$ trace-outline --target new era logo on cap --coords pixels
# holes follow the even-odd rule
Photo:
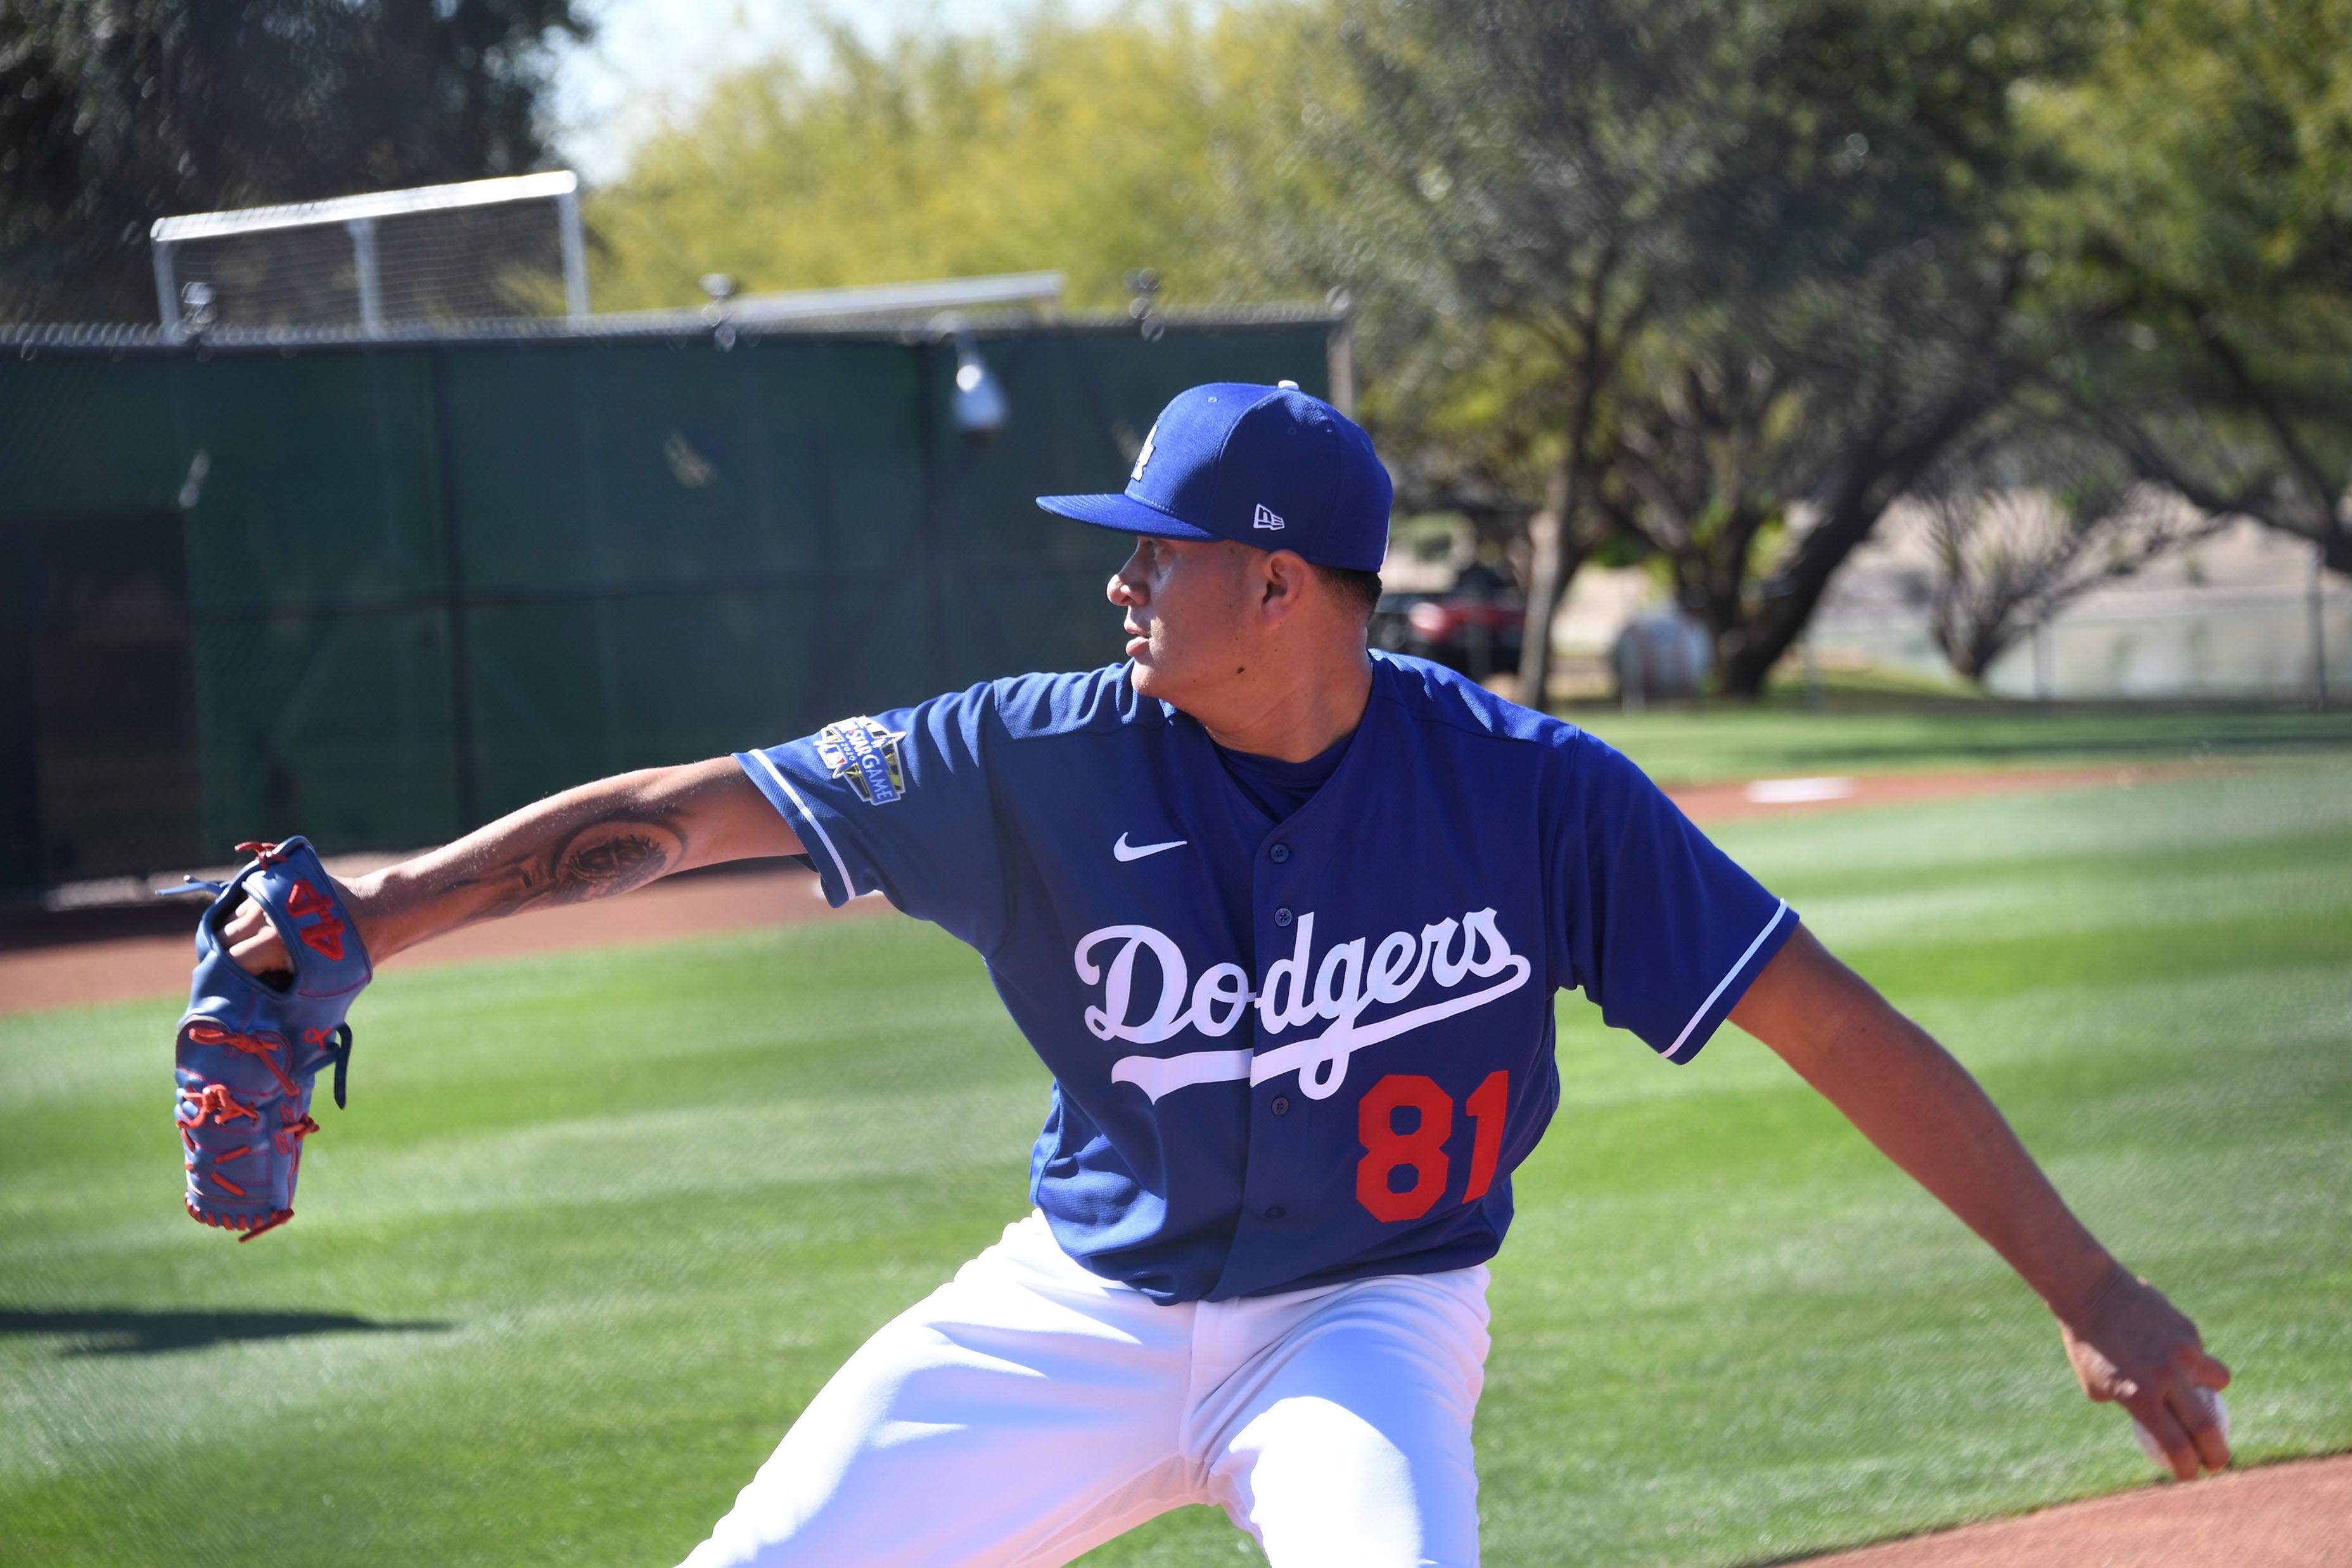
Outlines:
[[[1261,549],[1291,551],[1318,565],[1377,571],[1383,562],[1393,486],[1365,433],[1333,406],[1290,385],[1220,382],[1190,388],[1167,404],[1138,453],[1124,493],[1040,497],[1039,506],[1074,520],[1132,534],[1191,540],[1226,540]]]

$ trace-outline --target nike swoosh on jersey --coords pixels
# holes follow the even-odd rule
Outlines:
[[[1126,832],[1122,832],[1113,847],[1114,858],[1121,862],[1132,862],[1165,851],[1184,846],[1190,841],[1181,840],[1132,847],[1128,843]]]

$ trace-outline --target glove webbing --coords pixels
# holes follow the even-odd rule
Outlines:
[[[210,1083],[191,1102],[194,1115],[174,1118],[183,1129],[184,1169],[194,1169],[197,1152],[185,1129],[203,1125],[208,1114],[216,1127],[240,1115],[260,1124],[262,1118],[255,1109],[236,1100],[224,1083]],[[279,1042],[232,1031],[209,1023],[197,1023],[189,1029],[190,1038],[201,1043],[221,1045],[254,1058],[267,1067],[289,1098],[299,1095],[301,1088],[273,1059]],[[346,1074],[352,1042],[351,1030],[346,1022],[330,1032],[312,1029],[305,1032],[308,1041],[324,1051],[334,1064],[333,1093],[339,1109],[345,1106]],[[314,1119],[305,1113],[299,1121],[283,1125],[274,1136],[281,1152],[299,1156],[300,1140],[321,1130]],[[219,1174],[219,1165],[257,1152],[254,1144],[215,1156],[208,1178],[240,1199],[249,1197],[247,1187]],[[278,1211],[265,1222],[244,1230],[239,1239],[241,1244],[292,1218],[291,1208]],[[189,1213],[208,1224],[219,1224],[191,1208]]]

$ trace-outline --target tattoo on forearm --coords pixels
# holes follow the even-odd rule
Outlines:
[[[672,858],[664,845],[645,831],[625,830],[600,841],[583,841],[586,835],[576,836],[561,862],[561,872],[567,880],[582,889],[620,891],[656,878]]]
[[[450,891],[478,895],[470,918],[492,918],[540,908],[582,903],[626,892],[656,879],[684,860],[686,837],[660,817],[666,813],[638,814],[641,809],[615,810],[572,830],[549,850],[488,865],[451,882]]]

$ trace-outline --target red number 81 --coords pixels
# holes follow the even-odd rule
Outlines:
[[[1454,1105],[1445,1092],[1430,1078],[1416,1074],[1388,1074],[1366,1092],[1359,1105],[1359,1138],[1366,1152],[1357,1169],[1356,1192],[1361,1206],[1384,1223],[1417,1219],[1433,1208],[1446,1187],[1450,1166],[1444,1146],[1452,1131]],[[1496,1175],[1507,1095],[1508,1072],[1499,1070],[1489,1074],[1465,1103],[1475,1125],[1470,1173],[1462,1201],[1467,1203],[1486,1196]],[[1415,1180],[1405,1191],[1392,1190],[1391,1178],[1398,1168],[1411,1168]],[[1418,1113],[1416,1124],[1408,1132],[1396,1130],[1396,1112],[1409,1108]]]

